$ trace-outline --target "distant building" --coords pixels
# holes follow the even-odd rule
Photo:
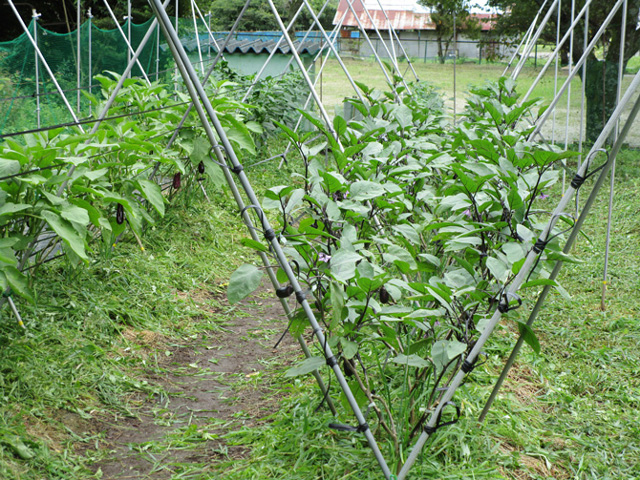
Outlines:
[[[390,51],[389,38],[390,34],[389,23],[396,32],[408,56],[417,59],[437,59],[438,50],[435,24],[431,20],[430,10],[413,0],[352,0],[352,6],[356,15],[351,11],[346,0],[341,0],[333,21],[333,25],[342,24],[340,45],[342,52],[365,57],[373,55],[372,49],[360,34],[359,23],[372,41],[374,49],[380,57],[389,57],[380,39],[375,31],[376,27]],[[481,26],[483,38],[479,41],[466,38],[463,33],[458,35],[457,42],[458,57],[466,57],[475,59],[499,56],[508,53],[500,45],[492,43],[489,39],[497,15],[488,13],[472,13],[472,16],[478,19]],[[397,56],[402,56],[399,47],[394,41],[394,49]],[[451,46],[449,55],[453,55],[453,47]]]

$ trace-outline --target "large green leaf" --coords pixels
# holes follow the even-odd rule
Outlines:
[[[390,361],[401,365],[405,365],[413,367],[422,368],[431,367],[432,363],[414,354],[409,355],[399,354]]]
[[[229,303],[233,304],[238,302],[245,298],[252,293],[259,287],[263,273],[260,269],[253,265],[248,264],[244,264],[237,269],[231,276],[227,292],[227,296]]]
[[[29,302],[34,303],[34,299],[33,294],[28,285],[28,278],[14,266],[7,265],[2,268],[2,271],[6,278],[8,286],[12,289],[12,291],[29,301]]]
[[[140,190],[143,196],[153,207],[162,217],[165,213],[164,198],[161,191],[159,186],[155,183],[145,179],[139,179],[137,183]]]
[[[291,377],[308,374],[323,367],[326,363],[326,360],[322,357],[318,356],[314,356],[305,359],[294,367],[288,369],[285,373],[285,377]]]
[[[358,253],[342,249],[333,255],[330,261],[331,268],[331,272],[336,280],[343,281],[345,282],[355,276],[356,267],[356,263],[363,258]]]
[[[5,159],[0,157],[0,178],[9,176],[14,175],[20,171],[20,162],[13,160]]]
[[[535,334],[531,328],[525,323],[518,321],[516,321],[521,336],[526,343],[533,349],[535,353],[539,354],[541,348],[538,340]]]
[[[50,211],[45,210],[41,213],[45,220],[54,231],[72,251],[82,259],[88,262],[88,258],[85,251],[85,243],[84,241],[69,222],[65,220],[55,213]]]
[[[27,210],[32,208],[32,206],[28,204],[17,204],[9,202],[0,207],[0,216],[10,215],[22,211]]]
[[[431,352],[432,358],[436,366],[437,370],[443,369],[449,362],[465,352],[466,348],[466,345],[456,340],[439,340],[433,344]]]

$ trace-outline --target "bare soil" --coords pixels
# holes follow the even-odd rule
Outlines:
[[[287,326],[282,307],[275,296],[262,287],[254,296],[242,302],[234,310],[219,294],[211,292],[228,317],[220,331],[212,332],[177,345],[162,346],[162,353],[166,360],[159,376],[156,369],[146,381],[162,387],[167,394],[141,399],[133,417],[119,417],[102,420],[96,428],[103,438],[98,450],[93,453],[104,458],[91,466],[93,472],[101,472],[103,480],[117,480],[168,479],[193,468],[203,475],[221,461],[244,457],[249,453],[246,447],[230,445],[221,436],[244,425],[253,425],[266,421],[265,417],[278,410],[279,394],[273,390],[269,374],[278,366],[295,361],[299,347],[289,333],[277,349],[273,348]],[[192,300],[205,308],[207,297],[200,292]],[[142,339],[149,335],[141,334]]]

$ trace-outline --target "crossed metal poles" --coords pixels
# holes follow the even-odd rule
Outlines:
[[[386,478],[390,478],[391,474],[370,429],[341,371],[337,361],[326,340],[322,328],[318,323],[302,289],[281,247],[277,237],[264,213],[249,181],[202,86],[159,0],[151,0],[151,5],[164,33],[193,102],[215,153],[229,180],[232,171],[236,175],[250,203],[249,208],[255,210],[265,237],[280,266],[286,274],[298,301],[305,313],[322,348],[328,364],[334,371],[336,377],[358,421],[358,430],[364,434]],[[222,144],[222,149],[216,138],[216,132]],[[230,167],[226,159],[231,163]]]

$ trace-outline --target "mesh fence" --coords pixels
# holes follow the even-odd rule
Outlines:
[[[130,36],[133,49],[137,49],[151,25],[151,20],[139,25],[126,23],[120,27],[125,36],[116,28],[108,30],[98,28],[88,19],[79,30],[65,34],[51,32],[32,20],[28,29],[69,102],[80,119],[90,114],[91,103],[83,92],[97,94],[100,86],[94,76],[107,72],[123,73],[128,61],[127,45],[124,37]],[[14,40],[0,43],[0,135],[4,135],[72,122],[71,116],[41,60],[36,61],[35,47],[25,33]],[[222,43],[229,32],[209,32],[206,16],[204,21],[200,17],[194,22],[193,18],[172,19],[183,44],[188,51],[194,64],[201,62],[207,65],[216,55],[215,42]],[[168,48],[155,29],[139,57],[139,62],[149,79],[171,84],[175,68],[175,64]],[[276,40],[282,36],[281,32],[237,32],[235,40]],[[137,64],[132,71],[132,76],[143,76],[140,68]],[[312,32],[310,39],[320,41],[320,33]],[[296,37],[302,37],[306,32],[297,32]],[[78,34],[81,38],[78,50]]]
[[[65,95],[80,118],[89,114],[90,102],[82,92],[97,93],[95,75],[108,71],[122,73],[126,66],[128,57],[126,41],[117,29],[105,30],[98,28],[87,20],[79,30],[66,34],[59,34],[45,29],[32,20],[28,28]],[[73,121],[71,116],[41,60],[36,61],[35,47],[25,33],[12,41],[0,43],[0,134],[8,133]],[[140,55],[139,62],[153,81],[160,76],[169,68],[170,53],[158,47],[158,35],[154,32]],[[151,25],[150,21],[140,25],[123,25],[122,29],[128,36],[130,27],[131,45],[136,49]],[[141,76],[140,68],[136,65],[131,73],[135,76]],[[80,47],[78,55],[78,34],[80,38]]]

